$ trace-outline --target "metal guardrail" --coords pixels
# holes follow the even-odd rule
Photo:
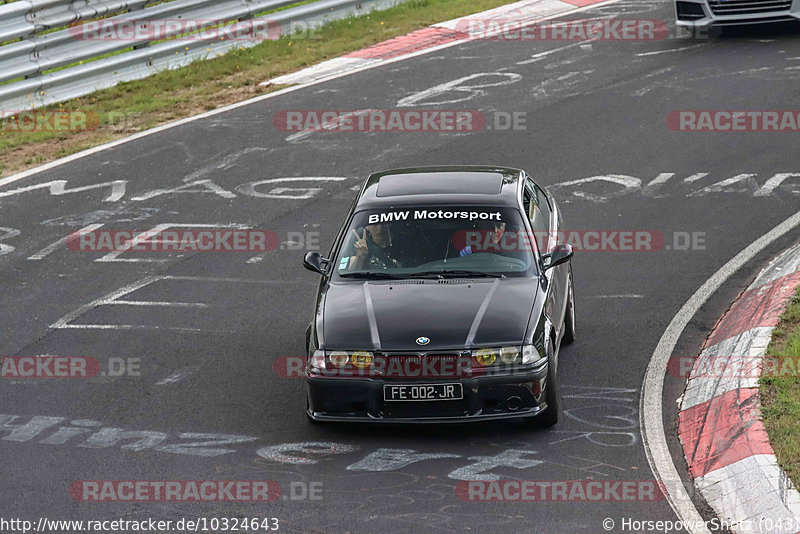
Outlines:
[[[0,47],[0,83],[7,82],[0,86],[0,114],[33,108],[83,96],[123,81],[141,79],[166,69],[179,68],[197,60],[216,57],[236,48],[247,48],[281,35],[292,35],[297,29],[312,30],[331,20],[367,13],[375,9],[385,9],[406,0],[321,0],[262,15],[266,12],[296,4],[299,0],[173,0],[151,6],[154,0],[23,0],[0,6],[0,42],[15,40]],[[96,20],[105,28],[115,28],[119,24],[143,30],[127,38],[84,38],[82,32],[87,28],[76,24]],[[153,32],[153,21],[201,21],[223,25],[226,31],[195,34],[186,39],[184,24],[165,25],[163,31]],[[225,39],[226,32],[237,31],[247,38]]]

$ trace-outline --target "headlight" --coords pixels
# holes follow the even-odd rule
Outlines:
[[[348,362],[350,357],[347,352],[339,351],[332,351],[328,357],[329,361],[335,366],[341,368],[345,366]]]
[[[358,369],[365,369],[371,367],[374,363],[374,356],[372,352],[368,351],[326,351],[328,365],[327,368],[335,368],[344,369],[351,365]]]
[[[316,350],[313,354],[311,358],[311,366],[316,369],[320,370],[324,370],[326,366],[325,355],[324,351]]]
[[[472,351],[472,355],[475,362],[482,366],[486,367],[496,365],[501,363],[507,365],[511,365],[520,363],[520,348],[517,346],[508,346],[497,348],[483,348]]]
[[[497,352],[495,349],[487,348],[477,349],[473,354],[478,363],[483,366],[489,366],[495,363],[497,359]]]
[[[522,352],[522,364],[528,364],[533,363],[543,358],[542,354],[539,351],[534,345],[524,345]]]
[[[515,363],[518,359],[520,355],[520,350],[516,347],[504,347],[500,349],[500,360],[505,364],[511,364]]]
[[[353,352],[350,356],[353,365],[358,368],[361,369],[368,367],[371,365],[373,358],[371,352],[361,351]]]

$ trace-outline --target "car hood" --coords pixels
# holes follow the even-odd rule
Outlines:
[[[348,283],[335,283],[328,286],[324,300],[324,308],[322,317],[323,341],[325,349],[358,350],[408,351],[454,349],[522,343],[538,287],[536,280],[511,278],[470,280],[459,279]],[[418,337],[427,337],[431,341],[423,347],[416,343]]]

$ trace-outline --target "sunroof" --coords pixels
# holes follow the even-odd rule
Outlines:
[[[499,194],[502,188],[503,174],[490,172],[435,172],[431,173],[393,174],[380,177],[377,193],[377,197],[386,197],[406,195],[450,194]]]

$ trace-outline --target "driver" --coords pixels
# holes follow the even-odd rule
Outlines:
[[[493,221],[490,226],[482,228],[479,232],[480,240],[480,244],[476,245],[468,245],[459,250],[459,256],[465,256],[484,251],[501,252],[500,241],[506,229],[506,222]]]
[[[400,266],[398,261],[394,257],[392,249],[392,241],[389,229],[386,223],[366,225],[361,236],[354,228],[352,231],[356,238],[354,245],[356,255],[350,259],[348,270],[360,270],[368,268],[380,270],[385,270],[391,267],[396,268]]]

